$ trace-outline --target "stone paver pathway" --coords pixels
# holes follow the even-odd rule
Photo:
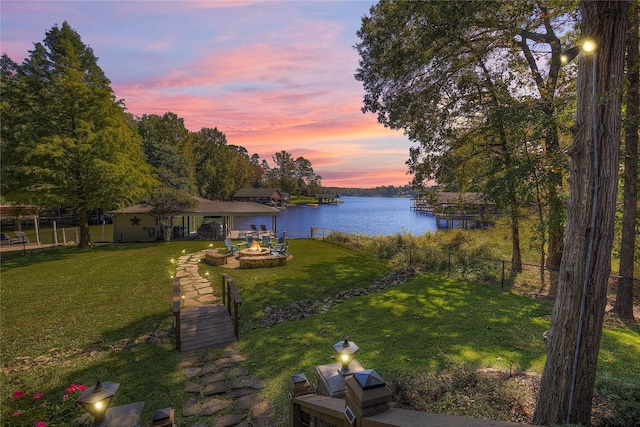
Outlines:
[[[243,367],[244,357],[237,352],[237,343],[222,350],[214,350],[186,355],[181,362],[181,366],[187,379],[185,390],[190,396],[182,405],[182,421],[180,425],[186,427],[276,427],[272,403],[258,395],[265,386],[264,382],[250,375],[247,369]],[[198,266],[204,255],[203,251],[179,257],[176,276],[180,278],[184,307],[199,306],[216,302],[211,283],[208,279],[200,277]]]

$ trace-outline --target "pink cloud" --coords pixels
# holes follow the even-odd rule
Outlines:
[[[23,31],[25,27],[41,25],[34,40],[30,35],[6,37],[8,25],[3,25],[3,48],[13,60],[21,60],[32,47],[32,41],[39,41],[53,24],[52,17],[60,24],[67,18],[100,59],[99,64],[111,80],[116,98],[123,98],[129,111],[136,115],[174,113],[183,118],[188,129],[196,131],[204,127],[217,128],[226,135],[229,143],[239,145],[269,161],[274,153],[281,150],[309,159],[325,185],[358,186],[405,185],[411,177],[405,175],[409,144],[402,133],[390,130],[377,123],[374,115],[361,113],[363,89],[353,77],[359,60],[353,46],[360,16],[368,10],[369,4],[354,2],[337,2],[321,7],[315,2],[207,1],[152,3],[161,6],[150,8],[150,2],[43,2],[31,3],[2,1],[2,12],[9,11],[11,16],[2,17],[3,24],[12,23],[12,33]],[[19,11],[19,17],[30,24],[17,23],[14,9]],[[347,12],[353,15],[347,20],[342,15]],[[341,17],[331,11],[342,10]]]

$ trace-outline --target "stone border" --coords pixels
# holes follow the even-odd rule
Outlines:
[[[354,297],[357,297],[384,290],[396,285],[401,284],[408,280],[416,274],[416,269],[413,267],[407,267],[397,271],[393,272],[381,279],[377,280],[371,285],[364,289],[352,289],[339,292],[334,298],[327,297],[322,300],[310,300],[294,303],[289,306],[280,308],[274,305],[265,308],[263,312],[264,316],[260,323],[267,328],[277,323],[309,317],[314,314],[320,312],[326,312],[332,307]]]
[[[288,258],[286,255],[265,255],[263,256],[239,257],[239,268],[244,269],[269,268],[284,266],[287,264]]]

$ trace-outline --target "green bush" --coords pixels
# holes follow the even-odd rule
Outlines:
[[[609,413],[604,416],[607,426],[614,427],[637,427],[640,422],[640,382],[629,378],[621,379],[612,377],[610,374],[606,373],[597,378],[595,386],[596,392],[610,403]]]
[[[484,374],[471,365],[453,366],[435,372],[421,373],[402,371],[395,371],[389,374],[387,384],[393,392],[393,400],[397,406],[414,410],[455,415],[459,415],[515,422],[529,422],[532,416],[531,407],[528,403],[528,397],[536,386],[524,376],[511,376],[506,373]]]

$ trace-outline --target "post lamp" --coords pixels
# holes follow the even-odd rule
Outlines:
[[[359,348],[354,342],[350,341],[345,337],[344,341],[340,341],[336,343],[333,347],[337,354],[336,358],[339,363],[341,363],[341,367],[338,372],[343,376],[350,375],[349,366]]]
[[[95,387],[86,388],[77,400],[77,403],[85,410],[94,417],[94,421],[91,427],[103,427],[109,425],[110,417],[106,418],[106,411],[112,398],[115,394],[119,386],[119,383],[107,382],[102,383],[99,378]]]

